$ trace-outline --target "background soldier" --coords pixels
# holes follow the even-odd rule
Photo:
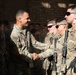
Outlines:
[[[47,32],[44,42],[49,45],[49,46],[53,44],[53,40],[57,32],[55,25],[56,26],[55,20],[51,20],[53,21],[49,21],[47,25],[48,30],[48,34]],[[43,67],[46,71],[46,75],[50,75],[51,71],[50,69],[51,67],[51,63],[50,63],[52,59],[52,55],[51,57],[44,59],[43,66]],[[48,61],[48,59],[49,59],[49,60]]]
[[[75,25],[76,27],[75,23],[75,19],[76,11],[76,5],[72,5],[68,7],[67,12],[65,16],[67,22],[73,26],[69,29],[69,34],[68,39],[71,40],[67,42],[69,42],[68,47],[70,47],[68,51],[68,56],[69,58],[67,60],[67,64],[68,66],[66,67],[69,67],[67,71],[67,75],[76,75],[74,73],[74,69],[75,63],[74,65],[75,61],[74,63],[75,60],[73,60],[76,56],[76,49],[75,51],[76,44],[75,46],[76,38],[75,36],[76,34],[75,35],[76,30]]]

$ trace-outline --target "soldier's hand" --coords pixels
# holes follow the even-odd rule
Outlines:
[[[33,60],[35,60],[39,58],[39,55],[37,53],[33,53]]]

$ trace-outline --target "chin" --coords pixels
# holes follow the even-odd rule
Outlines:
[[[76,27],[73,28],[76,30]]]
[[[25,26],[29,25],[27,24],[26,22]]]

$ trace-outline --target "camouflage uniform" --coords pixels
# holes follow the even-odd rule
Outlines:
[[[56,30],[55,31],[55,32],[51,34],[52,33],[48,32],[45,38],[45,41],[44,42],[49,45],[49,46],[53,44],[53,40],[57,35],[58,34]],[[47,73],[52,72],[50,71],[51,69],[50,70],[51,66],[52,56],[50,57],[45,59],[43,63],[43,68],[46,70],[46,75],[49,75]],[[47,71],[48,71],[49,72],[47,72]],[[52,73],[50,73],[50,74],[51,74]]]
[[[13,47],[15,49],[13,51],[15,56],[16,55],[18,58],[24,59],[24,61],[26,63],[31,61],[30,59],[32,59],[32,53],[29,53],[28,48],[27,48],[27,40],[28,39],[26,35],[26,29],[20,29],[19,27],[17,27],[17,25],[14,25],[14,27],[11,34],[11,39],[14,46]],[[31,38],[31,42],[32,42],[32,44],[35,48],[38,48],[42,50],[42,49],[46,49],[49,48],[48,45],[41,43],[35,40],[35,38],[33,37],[33,35],[30,35],[31,36],[30,38]],[[26,69],[27,69],[28,67],[23,68],[26,70],[25,72],[26,72],[26,75],[29,75],[27,74],[28,71]],[[19,61],[19,62],[17,61],[17,63],[21,62],[22,60]],[[21,55],[19,53],[21,51],[22,52]],[[27,66],[27,64],[25,64],[25,66]],[[19,74],[24,75],[20,73]],[[24,54],[22,55],[22,54]],[[22,64],[20,63],[22,65]],[[24,65],[23,65],[24,66]],[[18,68],[19,69],[19,68]]]
[[[72,35],[71,33],[72,31],[70,29],[67,42],[67,57],[66,62],[67,68],[67,74],[66,75],[69,75],[68,72],[69,74],[69,71],[70,73],[71,74],[70,75],[72,74],[71,73],[73,74],[71,75],[75,75],[74,74],[73,72],[74,71],[70,72],[72,70],[74,68],[71,68],[71,66],[74,67],[73,63],[74,59],[73,61],[74,57],[76,57],[76,53],[75,48],[76,47],[75,44],[75,37],[71,36],[74,34],[75,36],[74,32]],[[57,47],[56,50],[57,48],[57,62],[56,67],[57,65],[57,71],[58,75],[60,75],[60,72],[62,68],[62,63],[61,65],[62,61],[61,63],[62,59],[62,51],[64,40],[64,36],[65,35],[61,36],[62,37],[57,40],[57,45],[56,43]],[[53,45],[49,48],[51,49],[49,49],[44,52],[39,54],[40,58],[46,58],[50,56],[54,53],[54,45]],[[72,38],[73,38],[73,39],[72,40]],[[72,63],[71,64],[71,62],[72,62]]]
[[[76,73],[74,73],[74,68],[76,61],[75,63],[76,51],[76,31],[72,28],[69,29],[69,34],[67,47],[68,47],[67,60],[67,75],[70,73],[70,75],[76,75]]]

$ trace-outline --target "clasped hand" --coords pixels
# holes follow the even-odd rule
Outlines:
[[[35,60],[39,58],[39,54],[35,53],[33,53],[33,60]]]

